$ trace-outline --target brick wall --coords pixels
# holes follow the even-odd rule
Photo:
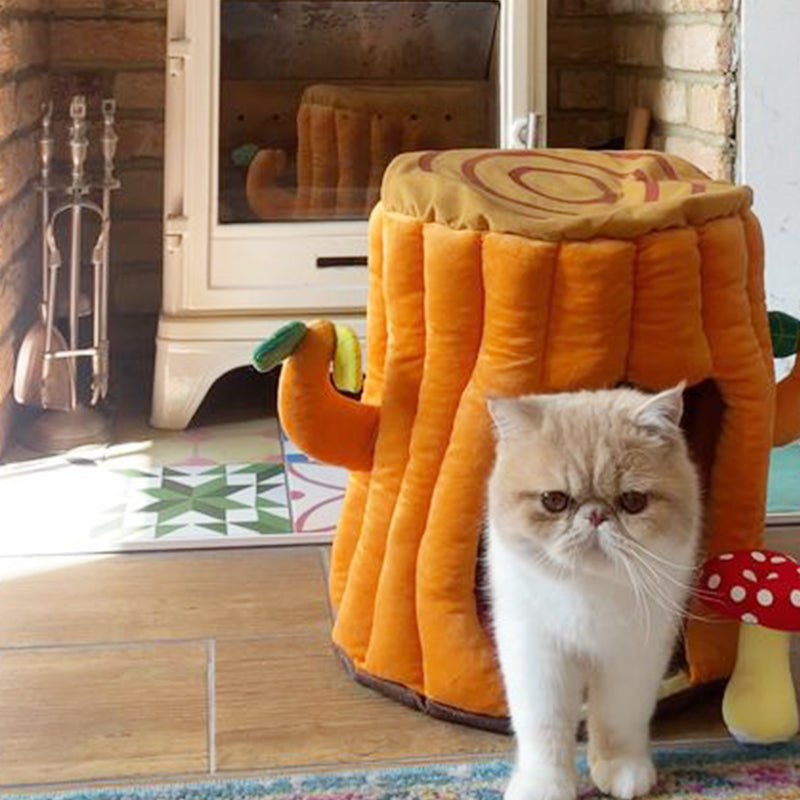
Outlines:
[[[551,0],[550,47],[551,59],[550,92],[552,145],[583,145],[603,142],[611,131],[616,135],[623,133],[627,111],[632,105],[645,105],[653,111],[654,121],[650,146],[683,156],[715,177],[729,178],[733,175],[735,107],[735,25],[734,0]]]
[[[15,352],[25,330],[33,318],[35,292],[40,274],[36,233],[38,208],[34,184],[36,164],[35,133],[41,103],[47,92],[47,66],[49,45],[46,0],[0,0],[0,452],[10,434],[12,405],[11,394]]]
[[[614,133],[614,79],[615,69],[613,39],[613,18],[607,14],[608,0],[549,0],[548,51],[548,137],[550,146],[581,147],[601,144],[611,139]]]
[[[154,351],[156,313],[160,307],[164,111],[165,20],[167,0],[52,0],[51,37],[51,79],[57,104],[64,110],[72,93],[86,94],[92,115],[97,116],[101,97],[115,96],[118,104],[117,129],[120,138],[117,155],[118,173],[123,189],[114,195],[111,264],[111,298],[112,392],[116,401],[128,401],[134,393],[141,404],[148,401]]]

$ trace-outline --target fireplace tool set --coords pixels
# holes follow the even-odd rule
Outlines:
[[[98,180],[91,180],[86,168],[89,145],[86,99],[81,95],[71,99],[68,138],[71,171],[65,183],[54,179],[53,161],[55,146],[52,102],[44,104],[39,144],[42,229],[41,257],[42,265],[42,286],[39,318],[25,336],[18,357],[13,394],[18,403],[42,409],[42,413],[23,431],[25,443],[41,452],[58,452],[89,443],[103,442],[109,436],[109,421],[99,407],[107,395],[109,379],[108,298],[111,193],[121,186],[114,174],[114,162],[118,137],[115,131],[116,101],[108,99],[102,101],[102,174]],[[91,298],[82,289],[82,244],[85,222],[92,217],[97,219],[99,231],[91,249]],[[62,279],[64,262],[59,241],[63,218],[68,231],[69,255],[67,275]],[[92,321],[81,330],[82,317]],[[67,194],[64,202],[56,201],[61,194]],[[98,203],[91,199],[93,193],[99,194]],[[64,324],[64,334],[59,326],[59,320]],[[87,361],[90,377],[87,383]]]

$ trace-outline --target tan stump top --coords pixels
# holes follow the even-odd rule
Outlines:
[[[543,240],[584,239],[595,237],[632,238],[666,228],[701,225],[710,220],[744,212],[752,203],[751,189],[713,180],[680,157],[649,151],[597,151],[555,150],[462,150],[408,153],[396,157],[386,171],[382,187],[383,208],[427,221],[436,221],[457,229],[488,230],[518,234]]]

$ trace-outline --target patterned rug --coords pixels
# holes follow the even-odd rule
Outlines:
[[[503,761],[480,762],[319,774],[296,774],[257,779],[237,779],[178,784],[118,786],[45,793],[3,795],[4,800],[177,800],[353,800],[501,800],[504,785],[509,773],[509,764]],[[717,800],[794,800],[800,796],[800,742],[768,747],[750,747],[734,746],[657,750],[656,761],[659,771],[659,782],[649,797],[653,800],[682,800],[710,798]],[[578,795],[581,800],[603,796],[585,781]],[[581,758],[580,769],[585,773],[585,762]]]
[[[116,444],[79,449],[59,456],[45,457],[19,449],[9,454],[0,466],[0,507],[5,525],[0,526],[0,556],[17,555],[96,553],[144,550],[296,544],[330,541],[335,528],[347,478],[347,471],[313,461],[282,436],[275,419],[264,418],[174,432],[153,431],[142,422],[127,421],[118,432]]]
[[[7,454],[0,466],[0,507],[5,525],[0,526],[0,556],[17,555],[95,553],[144,550],[299,544],[330,542],[335,531],[348,479],[347,470],[317,461],[301,451],[281,432],[275,419],[265,418],[193,428],[180,432],[153,431],[141,420],[124,420],[118,424],[116,443],[108,446],[83,448],[61,456],[44,458],[20,448]],[[773,451],[768,492],[769,524],[800,523],[800,442]]]
[[[255,534],[289,533],[282,464],[255,463],[206,466],[184,466],[121,470],[116,474],[128,483],[120,504],[107,508],[107,519],[92,529],[92,535],[101,537],[121,529],[127,531],[131,537],[186,539],[205,534],[239,537]]]

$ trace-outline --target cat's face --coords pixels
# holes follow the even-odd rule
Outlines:
[[[629,389],[493,400],[488,401],[497,432],[497,456],[489,487],[489,514],[493,530],[514,550],[558,571],[621,574],[624,558],[671,559],[681,552],[683,561],[695,548],[699,526],[700,504],[697,474],[689,458],[679,425],[682,409],[682,386],[655,396]]]

